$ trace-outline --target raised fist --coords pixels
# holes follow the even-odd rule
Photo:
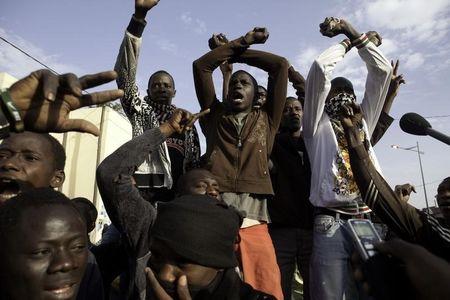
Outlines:
[[[369,31],[365,33],[367,37],[375,46],[379,47],[382,43],[382,38],[379,34],[378,32],[374,31]]]
[[[324,22],[319,25],[321,34],[328,37],[333,37],[340,34],[344,32],[346,25],[345,21],[342,19],[337,18],[333,17],[329,17],[325,18]]]
[[[218,34],[213,34],[211,38],[208,40],[208,44],[211,50],[228,43],[229,42],[225,35],[226,34],[220,33]]]
[[[408,183],[406,184],[400,185],[396,185],[395,188],[395,192],[399,199],[405,202],[408,202],[410,198],[410,196],[412,192],[416,193],[415,187],[412,185]]]
[[[135,15],[140,18],[145,18],[146,13],[155,6],[159,3],[159,0],[135,0]]]
[[[252,31],[250,31],[246,34],[244,38],[245,40],[249,45],[254,44],[261,44],[265,43],[269,36],[269,33],[266,28],[255,27]]]

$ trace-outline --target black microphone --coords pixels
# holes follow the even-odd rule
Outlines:
[[[448,145],[450,145],[450,137],[444,134],[433,129],[429,122],[417,113],[412,113],[412,112],[403,115],[400,120],[400,127],[404,132],[415,135],[428,135],[435,138]]]

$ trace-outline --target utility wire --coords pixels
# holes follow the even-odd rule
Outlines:
[[[29,54],[25,51],[11,42],[9,41],[5,38],[1,36],[0,37],[1,41],[2,40],[16,49],[25,55],[41,65],[55,74],[60,75],[58,72],[51,68],[47,65],[36,58]]]

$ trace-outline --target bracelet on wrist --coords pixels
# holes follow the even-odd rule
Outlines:
[[[352,46],[353,46],[359,49],[363,47],[369,43],[369,40],[366,34],[364,32],[360,37],[356,39],[351,42]]]
[[[344,46],[346,50],[346,53],[351,50],[352,46],[352,44],[349,39],[344,39],[340,44]]]
[[[23,132],[24,130],[24,125],[19,113],[19,112],[15,106],[8,91],[5,91],[0,94],[0,103],[1,109],[9,123],[11,128],[14,132]]]

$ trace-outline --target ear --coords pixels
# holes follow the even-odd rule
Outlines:
[[[176,93],[176,90],[174,89],[173,97],[175,97]]]
[[[50,185],[52,188],[56,188],[61,187],[65,180],[65,175],[64,170],[56,170],[53,175],[52,179],[50,181]]]

